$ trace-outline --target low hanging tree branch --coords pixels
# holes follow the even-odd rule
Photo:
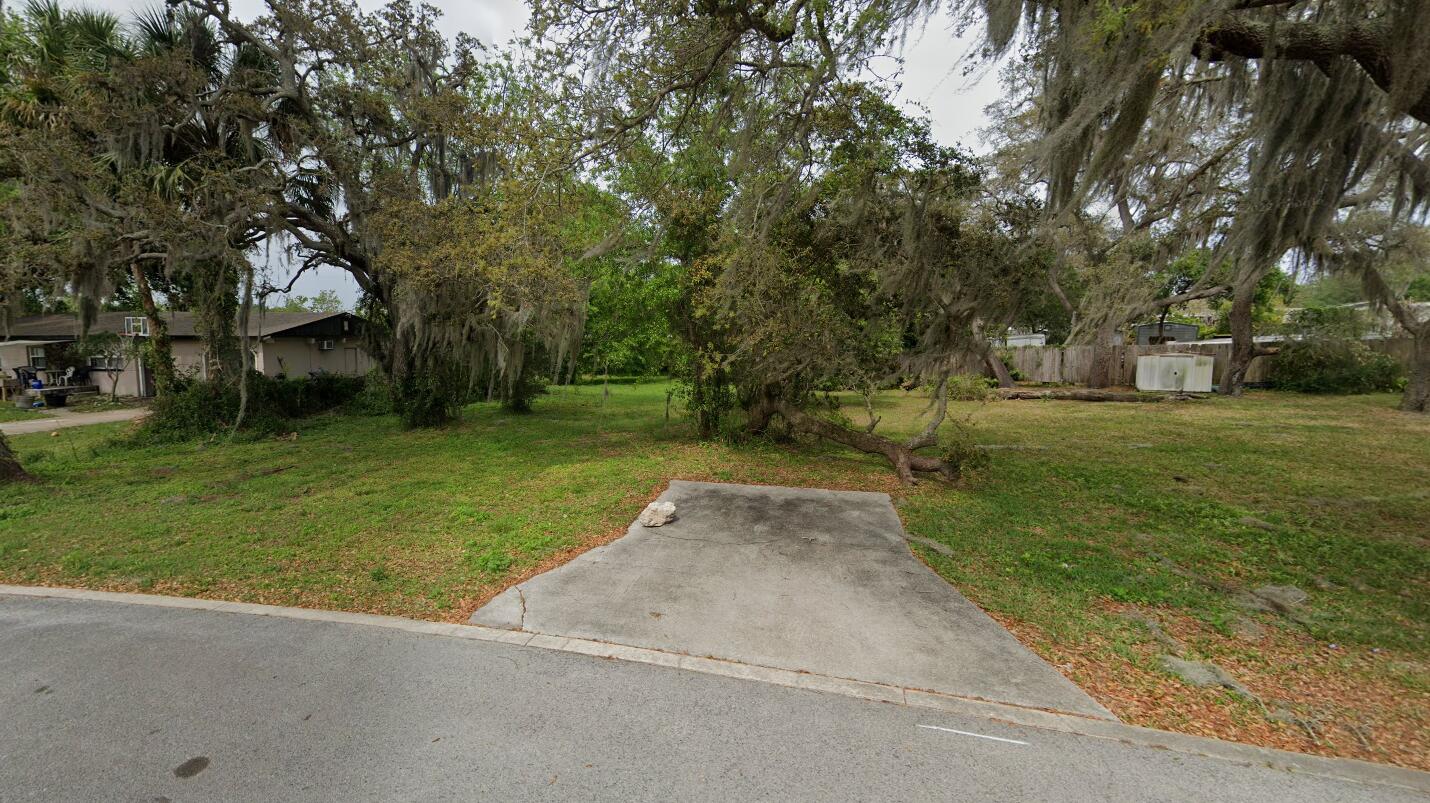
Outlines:
[[[1214,63],[1230,55],[1251,59],[1274,59],[1308,61],[1320,67],[1341,56],[1353,60],[1379,88],[1387,93],[1396,94],[1400,89],[1397,81],[1409,82],[1420,79],[1403,111],[1423,123],[1430,123],[1430,90],[1422,76],[1395,76],[1391,22],[1382,19],[1353,22],[1280,22],[1273,24],[1230,12],[1204,32],[1193,48],[1194,55]]]
[[[750,429],[755,432],[763,432],[776,414],[784,419],[792,430],[826,439],[869,454],[880,455],[888,461],[905,484],[917,484],[915,472],[937,474],[949,480],[957,480],[958,472],[942,459],[916,454],[910,444],[902,444],[870,433],[851,430],[829,421],[809,414],[800,407],[767,395],[750,408]]]
[[[937,431],[946,418],[948,398],[948,379],[945,377],[940,379],[933,393],[933,397],[927,412],[932,411],[932,415],[922,431],[907,442],[906,448],[913,450],[934,446],[938,444]]]

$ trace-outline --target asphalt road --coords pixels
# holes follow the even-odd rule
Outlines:
[[[104,602],[0,596],[0,800],[676,800],[774,800],[1321,801],[1422,800],[1414,791],[1292,773],[1098,739],[644,664],[360,625]]]

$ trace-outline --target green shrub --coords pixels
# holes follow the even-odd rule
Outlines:
[[[367,375],[362,389],[349,401],[343,407],[343,412],[351,415],[370,416],[390,415],[394,410],[391,388],[387,379],[380,369],[375,367]]]
[[[952,470],[956,478],[987,468],[991,460],[986,451],[978,447],[971,426],[957,422],[951,422],[952,426],[946,428],[940,439],[940,457]]]
[[[973,374],[957,374],[949,377],[948,382],[948,396],[951,401],[973,401],[986,402],[997,396],[993,389],[997,387],[997,380]]]
[[[1349,394],[1396,390],[1403,386],[1403,370],[1397,361],[1387,355],[1372,351],[1361,339],[1370,324],[1365,312],[1353,307],[1308,307],[1295,312],[1284,328],[1289,337],[1272,360],[1269,381],[1277,388],[1309,393],[1336,393]]]
[[[448,362],[432,363],[426,371],[408,373],[393,383],[390,396],[393,408],[408,428],[415,428],[439,426],[457,418],[462,407],[470,397],[470,383],[454,364]]]
[[[1332,393],[1351,394],[1398,390],[1404,383],[1402,366],[1391,356],[1374,351],[1358,340],[1317,337],[1303,340],[1285,342],[1272,361],[1269,378],[1273,386],[1282,389],[1310,393]]]
[[[502,407],[510,412],[525,413],[531,412],[534,399],[549,392],[546,380],[533,366],[529,357],[522,365],[521,370],[516,379],[502,386]]]
[[[366,378],[326,374],[306,379],[274,379],[255,372],[250,374],[247,406],[242,424],[242,430],[255,434],[271,434],[288,429],[290,420],[322,412],[347,403],[364,390]],[[192,439],[230,431],[238,417],[240,394],[237,382],[186,380],[172,392],[155,400],[147,417],[135,435],[136,440],[144,442],[172,442]]]

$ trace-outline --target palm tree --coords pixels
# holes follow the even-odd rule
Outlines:
[[[112,14],[61,9],[53,0],[32,0],[21,17],[5,28],[0,69],[0,125],[31,136],[34,177],[24,202],[47,207],[45,219],[52,224],[60,207],[70,212],[64,224],[43,233],[75,246],[70,264],[52,273],[50,283],[72,289],[87,314],[119,285],[131,283],[150,324],[151,362],[161,394],[174,384],[166,324],[155,299],[155,285],[188,290],[189,298],[169,298],[197,308],[200,332],[221,374],[236,376],[239,353],[233,325],[238,277],[249,266],[242,253],[264,236],[237,185],[260,176],[268,153],[250,125],[229,101],[242,95],[230,90],[264,72],[262,60],[249,47],[225,47],[203,17],[191,11],[155,10],[137,15],[126,30]],[[69,146],[70,164],[58,164],[45,150],[44,139]],[[63,172],[82,174],[66,182]]]

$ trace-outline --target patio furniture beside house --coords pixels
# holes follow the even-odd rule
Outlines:
[[[73,384],[73,380],[75,376],[75,370],[74,366],[70,366],[63,369],[45,369],[44,373],[46,377],[46,385],[53,387],[63,387]]]
[[[98,387],[89,383],[88,369],[71,367],[66,370],[37,368],[28,365],[14,367],[15,380],[4,379],[2,397],[14,399],[16,407],[28,409],[38,400],[48,407],[65,407],[71,395],[88,392],[98,392]]]

